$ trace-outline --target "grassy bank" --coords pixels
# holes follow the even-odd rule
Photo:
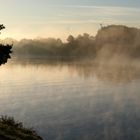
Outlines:
[[[0,139],[5,140],[44,140],[39,136],[38,135],[33,129],[31,129],[25,128],[21,122],[18,122],[13,119],[15,118],[5,116],[1,116],[3,117],[0,117]]]

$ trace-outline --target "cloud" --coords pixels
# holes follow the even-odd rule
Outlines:
[[[44,8],[46,9],[41,9],[38,11],[32,8],[32,12],[28,14],[23,14],[22,12],[13,16],[6,15],[2,15],[1,19],[4,20],[1,22],[5,24],[8,29],[6,32],[8,33],[3,36],[11,35],[12,38],[13,34],[13,31],[17,31],[16,33],[14,32],[14,37],[17,36],[17,37],[21,36],[21,34],[25,36],[26,37],[28,36],[33,37],[41,35],[44,37],[46,36],[46,31],[49,35],[53,36],[52,34],[54,33],[54,38],[56,34],[63,34],[67,35],[67,29],[69,28],[72,30],[68,34],[78,34],[84,32],[92,33],[90,32],[92,31],[94,27],[94,33],[98,30],[100,22],[106,25],[111,24],[121,24],[131,26],[139,27],[140,25],[140,17],[139,19],[140,9],[138,8],[123,7],[103,6],[94,6],[72,5],[59,5],[51,6],[53,5],[48,5]],[[48,33],[48,29],[49,27],[49,31]]]

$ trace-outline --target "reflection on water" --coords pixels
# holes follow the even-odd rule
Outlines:
[[[3,114],[13,116],[17,119],[22,121],[29,127],[33,126],[44,138],[46,140],[80,140],[125,140],[123,139],[132,140],[140,139],[140,105],[139,101],[140,95],[139,93],[140,89],[140,72],[139,74],[140,67],[136,65],[105,65],[82,63],[54,63],[52,62],[48,63],[41,61],[35,61],[26,63],[24,62],[18,64],[12,61],[8,64],[1,67],[0,72],[0,114]]]

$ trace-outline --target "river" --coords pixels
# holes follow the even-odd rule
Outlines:
[[[102,64],[102,65],[83,62],[76,62],[60,63],[48,62],[40,60],[33,60],[29,62],[14,62],[14,60],[10,60],[7,64],[0,67],[0,115],[4,115],[13,116],[15,119],[23,122],[25,126],[32,127],[46,140],[126,140],[136,140],[140,139],[140,66],[126,65],[111,65]]]

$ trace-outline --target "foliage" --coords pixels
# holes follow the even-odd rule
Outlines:
[[[7,140],[41,140],[43,139],[39,136],[37,134],[33,129],[25,128],[22,123],[14,120],[14,118],[5,116],[2,116],[0,119],[0,136],[5,138]]]
[[[0,30],[5,29],[5,26],[2,24],[0,24]]]
[[[0,65],[6,63],[9,58],[11,58],[10,55],[11,52],[12,54],[11,48],[12,50],[12,45],[6,44],[7,45],[0,44]],[[2,23],[0,26],[0,30],[5,29],[5,27]]]
[[[78,59],[93,58],[102,57],[107,58],[111,58],[116,55],[117,56],[123,55],[124,56],[132,58],[140,58],[140,39],[139,41],[140,35],[140,29],[127,27],[126,26],[118,25],[109,25],[111,26],[104,27],[100,29],[95,37],[92,36],[86,33],[82,35],[77,35],[79,36],[75,37],[71,35],[68,36],[67,42],[63,42],[59,39],[50,38],[46,39],[36,39],[32,40],[26,39],[16,42],[14,49],[15,55],[18,57],[28,56],[31,57],[35,56],[35,57],[39,56],[43,56],[48,58],[46,59],[55,59],[53,60],[60,59]]]

